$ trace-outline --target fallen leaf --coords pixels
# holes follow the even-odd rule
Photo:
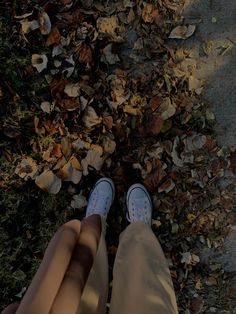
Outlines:
[[[46,42],[46,46],[48,47],[55,44],[59,44],[61,39],[61,36],[57,26],[54,26],[51,30]]]
[[[67,160],[71,157],[72,150],[72,146],[70,140],[67,136],[66,136],[62,138],[61,143],[61,149],[64,156]]]
[[[51,31],[51,22],[49,17],[47,13],[45,12],[41,13],[39,13],[38,18],[39,26],[41,34],[46,35],[48,35]]]
[[[188,79],[188,83],[189,91],[194,92],[198,95],[200,95],[202,92],[203,88],[203,84],[202,80],[195,78],[192,74]]]
[[[175,184],[171,179],[167,179],[166,181],[159,186],[158,191],[159,193],[163,192],[168,193],[174,189],[175,188]]]
[[[29,178],[34,179],[36,176],[38,171],[38,167],[35,161],[30,157],[26,157],[21,160],[21,161],[17,166],[15,170],[15,174],[17,174],[17,175],[25,180],[28,180]]]
[[[163,168],[162,162],[159,160],[156,161],[156,166],[154,170],[149,174],[147,176],[144,181],[144,184],[148,190],[152,192],[155,191],[158,186],[162,180],[165,176],[166,174]]]
[[[164,122],[163,118],[156,114],[154,115],[152,115],[149,122],[148,121],[147,132],[145,133],[152,135],[158,135],[160,132],[163,126]]]
[[[88,65],[93,61],[93,52],[91,47],[84,42],[80,42],[80,43],[76,45],[74,52],[75,60],[77,60],[78,59],[80,63],[82,63]]]
[[[41,55],[37,54],[33,54],[31,60],[32,66],[36,68],[39,73],[40,73],[47,68],[48,59],[46,55],[45,54]]]
[[[98,114],[97,116],[96,112],[92,106],[87,106],[86,108],[82,119],[86,127],[89,128],[96,125],[100,124],[102,122],[102,118],[98,117]]]
[[[71,98],[69,99],[63,99],[57,102],[58,105],[62,108],[69,111],[73,111],[79,108],[80,108],[80,100],[77,98]]]
[[[80,164],[76,157],[72,156],[70,160],[63,166],[63,168],[58,171],[57,175],[64,181],[70,181],[74,183],[74,184],[78,184],[80,181],[82,177],[82,169]]]
[[[64,23],[65,26],[69,25],[74,28],[77,28],[84,20],[84,16],[81,12],[81,10],[77,8],[78,9],[73,10],[73,12],[67,12],[61,13],[56,15],[59,20]]]
[[[116,142],[108,137],[109,136],[104,136],[102,141],[102,145],[105,153],[112,154],[114,153],[116,146]]]
[[[88,166],[90,166],[94,168],[98,171],[101,170],[102,166],[104,162],[104,157],[102,157],[103,153],[103,150],[101,146],[97,145],[92,145],[91,149],[87,152],[87,154],[86,158],[81,161],[82,166],[83,170],[83,173],[85,176],[88,175]]]
[[[192,36],[194,33],[196,29],[196,25],[190,25],[186,26],[178,26],[172,30],[169,36],[170,39],[186,39]]]
[[[70,97],[78,97],[80,94],[80,84],[78,83],[70,83],[66,85],[64,89],[65,94]]]
[[[184,252],[186,253],[181,253],[182,257],[181,259],[181,263],[183,263],[187,265],[193,265],[193,266],[200,262],[200,260],[198,256],[197,255],[190,252]]]
[[[120,59],[118,55],[113,53],[112,50],[113,44],[108,44],[103,50],[104,59],[105,59],[104,61],[111,65],[113,65],[120,61]]]
[[[170,98],[165,98],[160,105],[157,110],[157,111],[160,115],[163,120],[166,120],[173,116],[176,112],[176,108],[175,107],[171,102]]]
[[[61,179],[56,176],[51,170],[45,170],[43,173],[36,177],[35,181],[36,185],[44,191],[52,194],[56,194],[60,191],[61,187]]]
[[[110,130],[112,129],[113,125],[113,120],[112,116],[104,116],[102,120],[104,125]]]
[[[44,113],[45,112],[49,114],[51,113],[54,107],[54,105],[47,101],[43,102],[42,102],[40,106]]]
[[[203,298],[200,296],[196,296],[198,297],[193,298],[191,302],[191,308],[190,306],[191,311],[191,314],[198,314],[202,313],[202,311],[204,304]]]
[[[86,196],[84,196],[81,194],[77,195],[74,195],[71,202],[71,207],[75,209],[81,209],[87,206],[87,201],[85,197]]]
[[[113,40],[117,42],[122,42],[123,40],[123,38],[119,35],[117,35],[117,31],[118,31],[120,27],[118,21],[117,17],[114,15],[110,16],[112,17],[101,17],[97,19],[97,26],[99,33],[104,34],[105,34],[111,38]]]
[[[62,157],[61,144],[55,144],[53,147],[52,151],[57,158],[61,158]]]
[[[20,21],[22,29],[22,31],[25,35],[26,34],[39,28],[40,26],[37,20],[30,21],[26,20],[22,20],[24,21]]]
[[[143,21],[146,23],[152,23],[154,20],[158,15],[158,11],[159,10],[155,9],[154,5],[149,3],[145,3],[144,6],[144,7],[141,14],[142,16]]]

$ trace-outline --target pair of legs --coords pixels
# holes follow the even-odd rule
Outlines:
[[[97,182],[89,198],[86,217],[82,222],[75,220],[68,222],[59,229],[52,239],[45,253],[43,261],[21,303],[17,310],[5,310],[5,313],[36,314],[60,313],[67,314],[105,314],[108,288],[108,266],[105,239],[105,225],[106,217],[114,197],[114,186],[111,180],[104,178]],[[164,255],[158,242],[151,230],[151,200],[145,188],[140,185],[134,185],[129,190],[127,196],[128,219],[131,223],[121,235],[113,273],[112,297],[110,307],[110,314],[126,314],[178,313],[175,296],[168,267],[167,267]]]

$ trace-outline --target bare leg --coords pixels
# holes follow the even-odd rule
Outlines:
[[[78,220],[73,220],[63,225],[57,232],[52,239],[47,249],[43,260],[33,280],[16,313],[23,314],[37,314],[60,313],[57,309],[60,304],[66,304],[71,303],[71,311],[66,310],[66,314],[75,313],[80,300],[81,295],[94,259],[97,249],[101,232],[101,218],[97,215],[93,215],[85,219],[81,224]]]

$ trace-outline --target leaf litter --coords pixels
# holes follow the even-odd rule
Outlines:
[[[10,107],[1,117],[1,125],[7,146],[1,146],[5,162],[14,164],[14,181],[3,169],[0,181],[5,190],[17,181],[19,186],[35,182],[37,187],[46,193],[59,195],[64,192],[70,195],[69,208],[83,210],[86,205],[86,197],[95,176],[106,175],[114,179],[117,187],[116,207],[120,210],[108,219],[110,227],[116,235],[108,243],[110,255],[114,255],[119,231],[126,225],[123,219],[124,194],[130,184],[141,181],[151,193],[154,201],[153,226],[171,266],[172,277],[179,302],[179,309],[184,311],[203,306],[203,299],[207,298],[207,280],[212,277],[210,268],[202,272],[201,253],[206,247],[218,248],[224,239],[221,231],[233,206],[233,192],[221,187],[220,183],[226,171],[232,171],[232,177],[236,172],[235,151],[228,152],[217,145],[212,132],[214,115],[200,97],[205,84],[196,77],[197,62],[191,51],[180,48],[171,48],[168,44],[169,39],[187,39],[195,33],[196,25],[182,25],[181,2],[160,0],[154,4],[141,1],[137,3],[127,0],[104,3],[89,1],[49,1],[40,7],[36,6],[15,13],[14,20],[18,27],[14,34],[21,45],[19,49],[27,51],[28,62],[18,65],[24,88],[19,88],[11,79],[1,86],[1,98]],[[24,117],[16,116],[16,111],[9,109],[21,103],[25,104]]]

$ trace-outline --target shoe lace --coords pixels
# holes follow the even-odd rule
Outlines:
[[[131,204],[131,213],[127,212],[126,217],[129,222],[138,221],[142,221],[146,223],[148,223],[148,219],[147,202],[145,199],[140,199],[136,200],[133,200]],[[130,217],[130,213],[131,215],[133,217]]]

